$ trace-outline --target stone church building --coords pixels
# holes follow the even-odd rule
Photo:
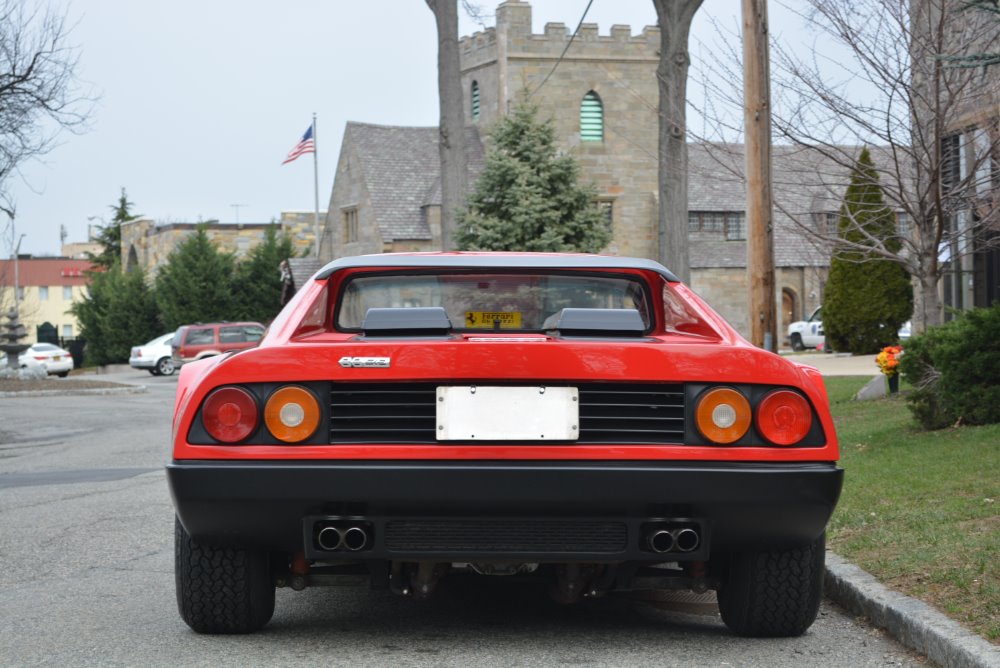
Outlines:
[[[658,92],[656,77],[660,39],[658,27],[645,27],[635,35],[629,26],[613,25],[608,34],[600,34],[596,24],[584,24],[567,51],[571,31],[563,23],[548,23],[541,35],[532,32],[530,3],[520,0],[506,0],[496,10],[496,27],[462,38],[460,45],[467,136],[470,185],[481,169],[491,125],[514,105],[523,91],[530,91],[542,118],[552,118],[561,149],[573,155],[581,167],[581,180],[595,183],[599,192],[598,202],[612,222],[613,237],[605,253],[656,258],[658,206],[657,116]],[[357,254],[440,249],[440,188],[437,127],[393,127],[351,122],[346,126],[326,220],[321,255],[324,260]],[[745,197],[742,175],[742,145],[690,145],[689,210],[691,285],[740,330],[747,334]],[[827,225],[840,206],[836,191],[846,185],[847,173],[799,150],[776,147],[774,157],[776,296],[782,327],[810,312],[821,303],[830,250],[814,247],[800,229],[802,225]],[[842,185],[830,189],[830,174],[843,174]],[[808,174],[825,175],[810,186]]]

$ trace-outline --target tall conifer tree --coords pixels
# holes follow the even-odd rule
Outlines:
[[[555,131],[551,120],[538,122],[536,105],[523,100],[511,114],[497,122],[491,135],[492,141],[483,171],[476,183],[466,210],[459,215],[455,237],[459,249],[467,250],[577,252],[598,252],[608,244],[611,238],[610,224],[595,202],[597,193],[594,186],[583,186],[578,183],[578,166],[572,156],[559,154],[555,141]]]
[[[155,293],[164,323],[168,330],[194,322],[212,322],[238,319],[238,305],[233,289],[235,263],[232,255],[220,251],[209,238],[204,226],[199,226],[196,232],[177,246],[157,275]]]
[[[909,275],[903,266],[873,252],[840,249],[834,253],[824,296],[823,322],[827,344],[837,350],[865,354],[877,353],[881,347],[896,343],[898,328],[910,318],[913,311],[913,290]],[[896,224],[895,215],[885,203],[877,172],[874,168],[869,151],[866,147],[861,153],[853,170],[841,209],[839,228],[841,238],[848,242],[882,244],[893,253],[899,252],[900,242],[895,230]]]

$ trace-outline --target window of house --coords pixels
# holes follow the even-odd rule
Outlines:
[[[688,215],[688,222],[689,232],[724,233],[727,240],[741,240],[746,238],[745,212],[739,211],[720,212],[700,211],[690,211]]]
[[[64,324],[62,327],[62,338],[67,339],[73,338],[73,324]]]
[[[584,97],[581,103],[580,112],[580,135],[582,141],[603,141],[603,105],[601,99],[594,91],[590,91]]]
[[[39,294],[39,301],[47,301],[49,298],[49,293],[48,286],[39,286],[38,290]]]
[[[67,301],[72,301],[72,286],[62,286],[63,295],[63,299]]]
[[[901,212],[896,212],[896,221],[898,233],[900,235],[908,235],[910,228],[910,221],[908,213],[900,211]]]
[[[957,133],[941,138],[941,177],[942,191],[947,194],[959,184],[961,180],[961,135]]]
[[[839,223],[839,213],[835,212],[821,211],[816,211],[811,214],[814,228],[819,234],[824,234],[836,231]]]
[[[727,240],[742,240],[746,239],[746,221],[744,212],[731,212],[726,214],[725,223],[725,232]]]
[[[480,89],[477,81],[473,80],[471,84],[470,99],[471,103],[471,117],[474,121],[479,119],[480,113]]]
[[[356,242],[358,239],[358,211],[356,207],[346,209],[342,211],[343,226],[343,242],[346,243]]]

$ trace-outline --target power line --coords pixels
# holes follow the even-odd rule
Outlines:
[[[570,38],[566,46],[552,68],[543,80],[533,92],[528,95],[528,100],[541,89],[549,79],[563,59],[578,33],[594,0],[589,0],[587,5],[576,28]]]

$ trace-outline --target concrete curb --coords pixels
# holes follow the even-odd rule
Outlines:
[[[72,389],[72,388],[49,390],[40,390],[16,392],[0,392],[0,398],[42,397],[59,396],[88,395],[117,395],[146,393],[148,390],[146,386],[142,385],[136,385],[134,386],[126,386],[115,388],[88,388]]]
[[[884,629],[902,644],[927,656],[933,661],[948,668],[1000,668],[1000,649],[971,632],[925,603],[891,590],[881,584],[871,575],[832,552],[826,553],[825,595],[852,613],[869,618],[873,624]]]

